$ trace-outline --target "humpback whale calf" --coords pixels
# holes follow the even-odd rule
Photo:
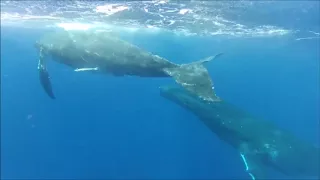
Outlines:
[[[302,177],[319,178],[319,148],[299,139],[292,134],[278,127],[270,121],[259,119],[222,100],[218,102],[212,102],[204,101],[190,93],[180,88],[165,87],[161,87],[160,92],[161,96],[173,102],[196,115],[206,126],[222,140],[238,150],[243,161],[246,169],[252,179],[267,179],[266,167],[270,167],[288,176],[297,177]]]
[[[113,35],[113,33],[101,31],[88,30],[84,31],[73,30],[59,30],[45,35],[35,43],[35,47],[39,50],[39,59],[38,64],[39,76],[41,84],[46,93],[53,99],[55,98],[46,64],[46,57],[51,56],[56,61],[73,68],[77,71],[91,71],[109,74],[116,76],[162,77],[173,77],[175,81],[190,92],[207,101],[219,101],[213,90],[213,83],[207,70],[204,66],[204,63],[208,62],[222,55],[222,53],[217,54],[192,63],[184,64],[179,65],[169,61],[162,57],[150,53]]]

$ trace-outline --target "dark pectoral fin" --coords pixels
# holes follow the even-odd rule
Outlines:
[[[51,83],[49,74],[45,68],[39,68],[39,74],[40,82],[43,88],[47,94],[51,99],[55,99],[54,93],[53,92]]]
[[[46,71],[45,59],[43,49],[44,48],[40,47],[39,55],[38,66],[39,76],[40,82],[43,88],[47,94],[51,99],[55,99],[54,93],[53,92],[51,83],[49,74],[47,70]]]

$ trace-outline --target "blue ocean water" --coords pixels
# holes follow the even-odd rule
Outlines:
[[[12,26],[1,26],[1,179],[56,179],[60,178],[91,179],[228,179],[232,178],[249,179],[242,161],[237,151],[219,139],[194,115],[160,96],[159,87],[166,85],[175,85],[174,79],[160,78],[116,77],[88,72],[76,72],[64,65],[49,60],[48,66],[57,100],[51,100],[44,92],[39,82],[37,67],[38,53],[34,47],[34,43],[47,30]],[[147,34],[143,32],[128,33],[124,32],[118,33],[122,38],[138,46],[168,59],[176,63],[192,62],[220,52],[226,53],[223,57],[206,65],[214,82],[216,93],[225,100],[255,115],[277,123],[281,127],[293,132],[296,136],[319,146],[319,66],[320,52],[319,34],[313,34],[311,39],[300,39],[310,36],[310,31],[319,32],[319,17],[315,16],[320,10],[316,8],[308,13],[298,14],[288,10],[284,12],[304,19],[303,23],[290,22],[290,18],[286,21],[283,15],[276,21],[277,17],[261,19],[264,23],[301,31],[296,33],[278,36],[256,37],[231,37],[227,35],[205,36],[186,36],[166,31]],[[288,178],[271,170],[269,176],[273,178]],[[251,14],[249,24],[255,22]],[[319,7],[319,2],[311,5]],[[278,9],[268,12],[273,14]]]

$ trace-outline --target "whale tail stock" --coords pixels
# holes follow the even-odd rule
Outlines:
[[[182,64],[177,67],[173,68],[165,68],[164,71],[169,75],[174,78],[176,82],[186,89],[192,93],[196,94],[198,96],[202,99],[208,101],[220,101],[220,98],[216,96],[216,95],[213,89],[213,83],[210,77],[208,70],[204,67],[204,63],[210,62],[211,61],[223,55],[223,53],[216,54],[218,55],[208,57],[204,59],[194,62],[186,64]]]

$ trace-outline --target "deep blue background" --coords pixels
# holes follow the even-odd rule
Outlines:
[[[53,101],[47,97],[39,84],[37,66],[38,53],[33,46],[34,41],[38,39],[43,32],[30,29],[1,28],[1,178],[119,178],[178,179],[248,178],[239,154],[228,145],[221,141],[211,132],[191,113],[160,97],[158,87],[162,85],[175,84],[172,79],[141,78],[133,77],[118,78],[106,75],[99,75],[88,72],[75,72],[71,69],[55,62],[49,62],[49,70],[57,99]],[[223,51],[226,55],[207,65],[214,81],[217,94],[222,98],[255,115],[277,123],[282,127],[294,132],[298,136],[312,143],[318,143],[319,93],[319,40],[294,41],[294,37],[288,36],[273,38],[208,38],[175,36],[167,33],[146,35],[142,34],[122,34],[123,38],[145,49],[162,56],[176,63],[191,62]],[[280,175],[271,173],[270,177],[280,177]]]

